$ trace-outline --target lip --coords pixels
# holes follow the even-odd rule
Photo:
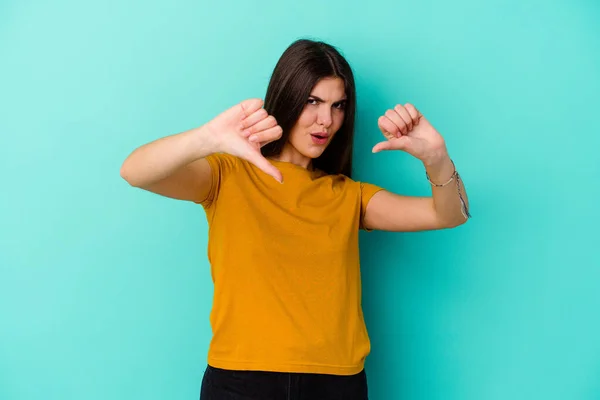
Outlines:
[[[327,144],[329,136],[327,133],[320,132],[316,132],[318,133],[311,133],[311,138],[314,144],[321,145]],[[318,136],[322,136],[323,137],[318,137]]]

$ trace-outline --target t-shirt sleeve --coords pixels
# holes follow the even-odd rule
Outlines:
[[[364,225],[364,217],[366,212],[367,206],[372,197],[378,192],[385,189],[381,187],[373,184],[364,182],[360,182],[361,198],[361,206],[360,225],[360,229],[367,231],[372,231],[370,229],[366,229]]]
[[[199,202],[204,208],[210,208],[217,200],[223,183],[237,168],[239,159],[237,157],[224,153],[214,153],[204,158],[207,160],[211,170],[211,185],[206,198]]]

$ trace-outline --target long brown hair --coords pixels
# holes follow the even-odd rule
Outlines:
[[[315,41],[307,39],[301,39],[292,43],[284,52],[278,61],[272,74],[266,93],[264,107],[267,112],[275,117],[283,132],[281,138],[262,147],[261,152],[265,157],[275,156],[279,155],[288,139],[291,129],[297,121],[309,98],[311,91],[321,78],[338,77],[344,81],[346,98],[345,110],[343,123],[322,155],[313,160],[313,166],[329,174],[343,174],[351,178],[356,99],[354,78],[350,65],[334,46],[320,41]]]

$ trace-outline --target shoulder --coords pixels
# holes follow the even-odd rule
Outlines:
[[[376,184],[375,184],[361,180],[354,179],[343,174],[328,174],[321,171],[320,179],[330,182],[332,186],[340,188],[345,191],[349,191],[355,193],[363,199],[368,201],[373,195],[380,191],[384,190],[384,188]]]
[[[242,161],[239,157],[226,153],[214,153],[205,157],[208,162],[212,164],[220,164],[224,165],[233,166],[238,165]]]
[[[205,159],[211,167],[213,177],[218,176],[223,178],[230,174],[240,171],[242,168],[244,160],[236,156],[230,154],[224,153],[214,153],[205,157]]]
[[[372,183],[361,180],[354,179],[343,174],[328,174],[321,171],[323,176],[347,186],[349,188],[351,187],[361,191],[375,191],[382,190],[382,187]]]

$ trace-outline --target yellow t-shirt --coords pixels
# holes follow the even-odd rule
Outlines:
[[[284,183],[279,183],[247,161],[227,154],[213,154],[207,158],[212,170],[212,186],[206,199],[202,202],[209,225],[208,252],[214,289],[213,306],[210,317],[213,334],[209,349],[208,364],[225,369],[320,373],[349,375],[359,373],[370,350],[370,343],[362,312],[358,238],[361,220],[369,200],[381,187],[355,181],[343,175],[328,175],[321,171],[310,171],[292,163],[270,160],[282,172]]]

